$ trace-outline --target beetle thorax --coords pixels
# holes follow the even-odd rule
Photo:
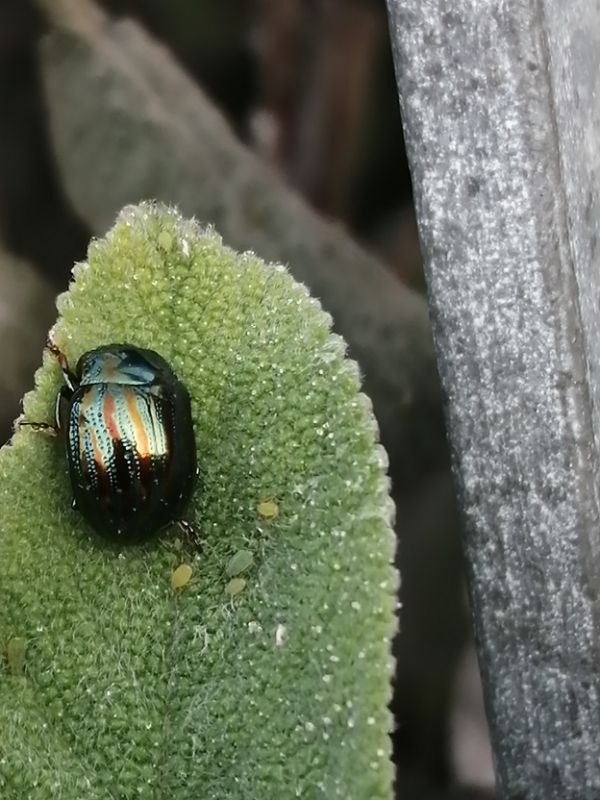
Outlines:
[[[95,350],[87,354],[79,365],[81,372],[80,381],[82,385],[99,383],[137,385],[148,385],[154,382],[157,377],[156,369],[137,353],[133,354],[124,350],[106,350]]]

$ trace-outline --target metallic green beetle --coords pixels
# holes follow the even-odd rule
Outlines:
[[[193,533],[191,525],[180,518],[194,489],[197,473],[197,457],[189,393],[164,358],[155,352],[126,344],[112,344],[99,347],[81,355],[74,372],[70,369],[65,356],[52,342],[47,347],[58,359],[62,369],[65,383],[56,400],[56,430],[65,431],[67,454],[75,507],[100,534],[115,541],[126,543],[145,541],[170,523],[177,522],[188,533]],[[37,423],[24,423],[40,429],[55,427]]]

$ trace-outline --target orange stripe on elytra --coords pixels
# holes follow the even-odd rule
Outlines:
[[[148,437],[139,410],[135,394],[129,390],[125,390],[124,395],[131,422],[133,426],[135,438],[135,445],[138,456],[143,459],[147,458],[151,455],[149,446]]]
[[[109,391],[107,391],[103,400],[103,417],[106,428],[112,440],[119,439],[119,431],[118,426],[114,417],[115,408],[115,403],[113,398]]]
[[[98,471],[104,471],[104,462],[103,458],[102,453],[99,447],[96,435],[93,429],[90,431],[92,443],[92,447],[93,457],[97,467]]]

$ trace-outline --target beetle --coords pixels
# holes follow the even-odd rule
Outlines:
[[[193,527],[181,517],[194,489],[197,473],[197,457],[189,393],[165,359],[154,351],[127,344],[107,344],[86,352],[81,356],[74,371],[70,369],[65,354],[50,340],[46,348],[58,359],[65,383],[57,395],[54,424],[21,422],[36,429],[65,434],[67,458],[73,494],[73,505],[99,534],[119,543],[139,543],[147,540],[171,523],[177,522],[187,534],[193,535]]]

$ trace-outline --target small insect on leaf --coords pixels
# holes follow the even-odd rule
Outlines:
[[[242,592],[246,585],[246,580],[242,578],[234,578],[229,581],[225,588],[225,593],[232,597],[236,596]]]
[[[14,637],[7,642],[6,649],[6,656],[9,672],[13,675],[22,675],[24,671],[27,643],[25,639],[21,637]]]
[[[162,355],[154,351],[123,343],[104,344],[84,352],[74,367],[70,366],[64,353],[55,342],[49,341],[47,349],[58,362],[63,374],[63,383],[55,400],[55,424],[30,420],[21,421],[20,426],[45,431],[64,431],[74,507],[100,535],[119,543],[143,543],[172,523],[183,525],[182,514],[195,488],[197,473],[197,457],[189,392]],[[90,447],[89,442],[105,442],[106,446]]]
[[[158,236],[158,243],[160,247],[164,250],[170,250],[173,244],[173,240],[170,234],[166,231],[162,231]]]
[[[279,509],[278,505],[275,501],[270,499],[261,501],[257,506],[257,510],[260,515],[261,516],[266,519],[271,519],[276,517],[278,513]]]
[[[177,590],[182,588],[188,584],[192,575],[192,568],[188,563],[183,563],[174,570],[171,576],[171,584],[173,589]]]
[[[225,571],[228,577],[234,577],[239,575],[249,569],[253,565],[254,557],[251,551],[242,549],[235,553],[235,555],[228,561]]]

